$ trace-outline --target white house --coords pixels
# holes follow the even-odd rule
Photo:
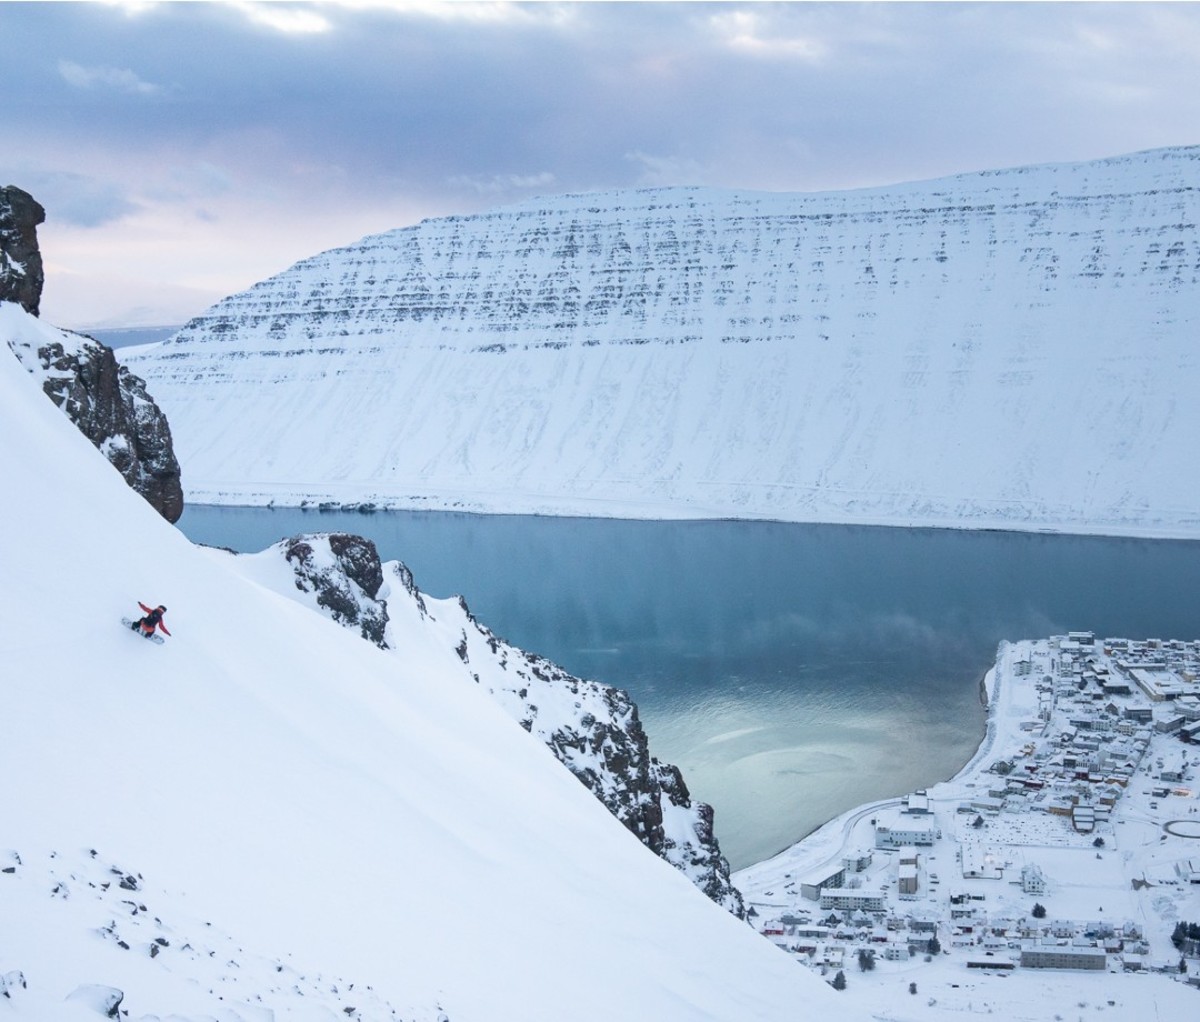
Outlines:
[[[906,845],[927,846],[933,845],[942,835],[935,814],[907,815],[894,811],[882,812],[875,819],[875,848],[900,848]]]

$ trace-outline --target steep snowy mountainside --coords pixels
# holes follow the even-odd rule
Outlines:
[[[0,473],[6,484],[0,543],[5,582],[0,627],[3,715],[0,865],[0,967],[6,1016],[22,1020],[89,1019],[119,991],[127,1018],[262,1020],[353,1018],[421,1020],[640,1019],[791,1019],[799,1003],[828,1013],[834,995],[640,844],[474,683],[443,668],[449,652],[431,638],[396,658],[231,570],[219,558],[194,547],[126,487],[0,347]],[[138,600],[167,603],[172,638],[156,647],[117,624]]]
[[[669,188],[548,198],[476,216],[431,220],[318,255],[215,306],[163,344],[122,352],[159,396],[173,421],[193,500],[236,503],[332,502],[505,511],[671,516],[718,515],[1191,535],[1200,534],[1200,502],[1191,439],[1197,432],[1200,148],[1176,148],[1087,163],[1032,167],[845,193],[775,194]]]
[[[483,687],[521,726],[534,735],[649,849],[682,871],[714,901],[743,918],[743,903],[713,830],[713,812],[709,805],[693,801],[679,769],[654,759],[635,704],[624,690],[573,676],[545,658],[513,647],[477,621],[461,597],[439,600],[419,591],[408,568],[398,560],[381,564],[373,542],[343,533],[295,536],[251,557],[223,553],[241,573],[321,612],[402,659],[432,634],[441,637],[447,674],[457,672]]]

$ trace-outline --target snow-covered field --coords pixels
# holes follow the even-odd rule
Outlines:
[[[550,197],[480,215],[432,220],[323,253],[218,304],[161,345],[121,350],[171,419],[189,500],[225,504],[308,503],[628,517],[733,517],[1192,537],[1200,534],[1200,502],[1193,437],[1200,433],[1200,370],[1195,341],[1200,324],[1200,148],[1177,147],[1086,163],[1019,168],[878,189],[822,194],[770,194],[682,188]]]
[[[831,991],[651,854],[477,685],[445,667],[455,651],[414,631],[403,662],[236,572],[190,543],[149,508],[45,397],[14,357],[0,349],[2,612],[0,616],[0,989],[0,1017],[45,1022],[94,1018],[120,989],[131,1020],[257,1022],[340,1018],[426,1020],[792,1019],[799,1003],[824,1016],[837,1004]],[[167,604],[172,638],[156,647],[119,626],[139,601]]]

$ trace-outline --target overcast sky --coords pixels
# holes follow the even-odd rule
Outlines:
[[[24,187],[48,209],[39,235],[47,268],[42,317],[67,327],[175,323],[315,252],[433,216],[471,213],[546,193],[676,184],[804,191],[858,187],[1032,163],[1089,159],[1162,146],[1200,144],[1200,6],[1188,3],[869,3],[660,3],[280,2],[271,3],[0,3],[0,183]]]

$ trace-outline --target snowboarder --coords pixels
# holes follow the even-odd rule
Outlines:
[[[161,604],[153,609],[138,601],[140,607],[145,612],[145,616],[134,622],[129,626],[134,630],[138,630],[143,637],[150,638],[155,634],[156,627],[167,635],[171,635],[162,620],[167,608]]]

